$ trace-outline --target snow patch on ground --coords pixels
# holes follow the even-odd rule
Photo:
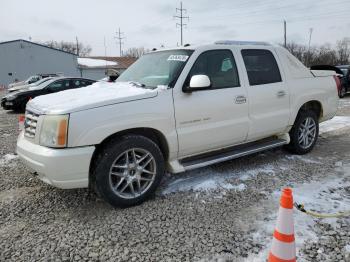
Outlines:
[[[116,66],[117,64],[117,62],[114,62],[101,59],[85,58],[78,57],[78,64],[84,66],[92,67],[103,66]]]
[[[206,171],[202,171],[200,174],[189,177],[183,178],[178,179],[167,184],[165,188],[162,193],[164,195],[177,192],[196,191],[213,191],[218,189],[231,190],[235,190],[240,191],[245,190],[246,186],[245,184],[233,185],[226,180],[232,177],[238,176],[236,173],[231,173],[219,174],[209,169]]]
[[[350,117],[346,116],[335,116],[333,119],[320,123],[319,128],[319,133],[321,134],[330,132],[345,128],[350,128]]]
[[[346,99],[340,99],[339,102],[339,107],[341,107],[350,106],[350,100]]]
[[[265,165],[262,166],[262,167],[251,169],[246,170],[248,171],[244,171],[240,172],[240,174],[239,178],[241,181],[245,181],[255,177],[259,175],[261,173],[272,175],[276,174],[275,173],[275,169],[273,165],[269,164]]]
[[[0,166],[5,166],[9,164],[14,160],[18,158],[18,155],[11,154],[8,154],[4,155],[4,156],[0,158]]]
[[[303,203],[306,209],[324,213],[335,213],[350,210],[350,200],[346,195],[344,187],[346,186],[350,186],[350,181],[345,179],[342,177],[335,177],[332,179],[328,178],[328,180],[318,181],[293,187],[294,202]],[[278,201],[280,197],[281,191],[273,192],[271,200],[273,206],[275,206],[275,211],[266,219],[257,223],[257,230],[252,236],[255,241],[262,243],[268,243],[266,247],[257,255],[253,254],[249,256],[245,261],[257,261],[265,261],[271,246],[273,232],[276,222],[278,209],[279,205]],[[299,261],[304,261],[298,251],[306,241],[316,241],[319,236],[313,231],[316,219],[313,218],[299,211],[294,210],[294,221],[296,244],[297,252]],[[350,164],[343,165],[342,169],[345,178],[350,177]],[[323,220],[337,228],[337,218],[328,218]]]
[[[285,156],[288,160],[292,160],[301,161],[305,163],[312,164],[322,164],[322,162],[317,160],[315,160],[311,158],[306,156],[294,155],[287,155]]]
[[[231,184],[228,180],[234,178],[238,178],[242,182],[250,179],[262,173],[270,175],[274,175],[275,171],[273,165],[263,165],[263,166],[256,168],[249,169],[244,171],[234,172],[235,171],[221,173],[214,170],[210,168],[194,173],[196,174],[190,173],[190,176],[184,178],[180,178],[172,181],[167,184],[162,192],[165,195],[170,193],[191,191],[213,191],[218,189],[242,191],[246,189],[246,185],[243,183],[236,185]]]

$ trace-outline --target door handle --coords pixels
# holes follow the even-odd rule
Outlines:
[[[247,99],[246,97],[242,95],[238,95],[237,97],[236,95],[235,102],[237,104],[242,104],[246,103]]]
[[[278,91],[277,93],[277,97],[284,97],[286,94],[286,92],[284,91]]]

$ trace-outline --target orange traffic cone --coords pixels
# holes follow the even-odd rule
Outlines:
[[[270,252],[268,262],[296,262],[296,252],[294,232],[293,209],[293,200],[292,189],[286,188],[282,190],[282,195],[280,201],[280,206],[277,219],[277,224],[274,232],[271,250]]]

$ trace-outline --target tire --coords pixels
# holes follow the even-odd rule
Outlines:
[[[342,86],[339,92],[339,98],[344,98],[346,94],[346,88],[343,86]]]
[[[129,135],[111,141],[102,151],[96,159],[96,166],[93,172],[95,179],[97,194],[113,206],[118,207],[127,207],[140,204],[149,198],[153,194],[160,183],[165,171],[165,163],[163,155],[157,144],[145,137],[136,135]]]
[[[23,100],[25,101],[21,101],[17,106],[17,107],[14,108],[14,111],[18,113],[25,113],[26,105],[28,101],[29,100]]]
[[[319,127],[318,118],[313,111],[303,111],[303,110],[299,112],[295,122],[292,128],[289,133],[291,141],[285,148],[292,153],[302,155],[307,153],[311,151],[316,144],[319,132]],[[305,131],[308,128],[302,128],[307,126],[306,121],[308,121],[310,127],[309,132]],[[306,135],[307,139],[304,139]]]

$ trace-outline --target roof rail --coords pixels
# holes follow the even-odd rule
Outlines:
[[[219,40],[221,41],[217,41],[213,44],[222,45],[258,45],[271,46],[271,44],[267,42],[251,41],[243,41],[227,40]]]

